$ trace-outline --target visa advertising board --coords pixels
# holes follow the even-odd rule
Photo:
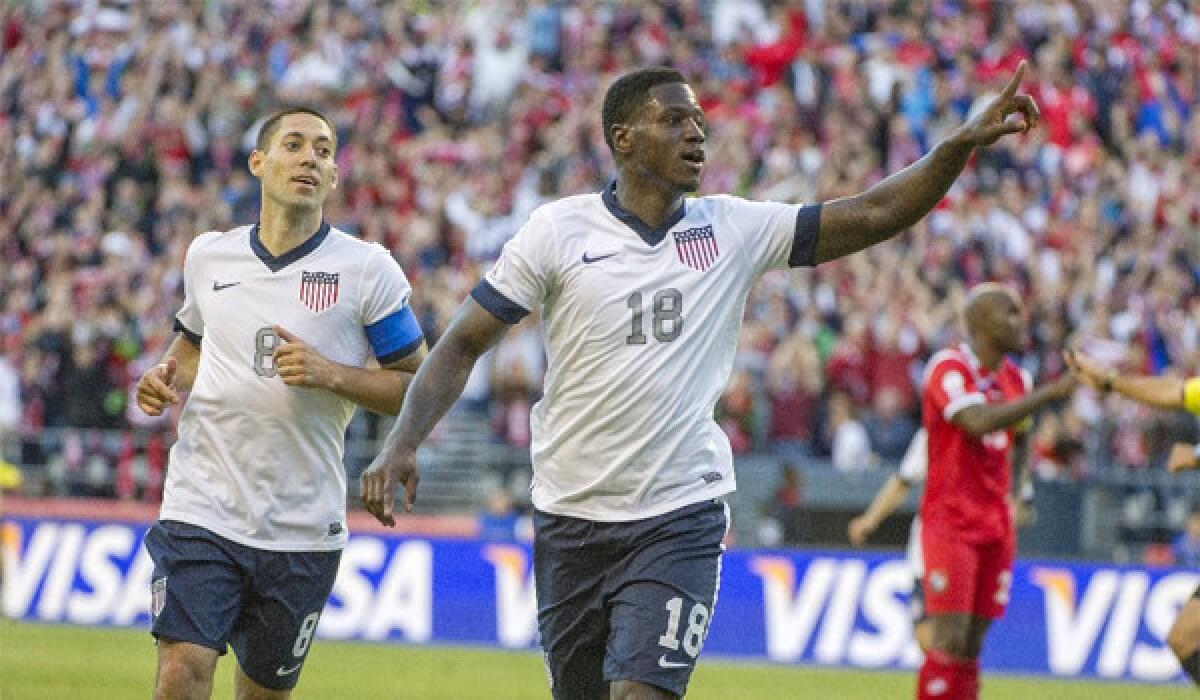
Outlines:
[[[921,659],[912,637],[908,601],[912,581],[905,561],[894,556],[832,551],[734,551],[725,554],[719,600],[704,648],[705,653],[789,663],[870,668],[915,668]],[[318,627],[318,637],[420,644],[479,644],[521,649],[537,647],[536,604],[528,546],[471,540],[362,534],[353,535],[344,553],[335,587]],[[1014,571],[1009,614],[992,628],[983,657],[984,668],[1027,674],[1165,682],[1179,679],[1181,671],[1164,641],[1176,611],[1200,584],[1200,574],[1182,570],[1022,561]],[[4,568],[2,604],[4,614],[14,618],[86,625],[149,626],[152,565],[142,545],[146,524],[26,518],[20,516],[0,523],[0,547]]]

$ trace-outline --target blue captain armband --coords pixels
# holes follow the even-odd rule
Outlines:
[[[408,356],[418,348],[423,340],[423,334],[415,316],[409,307],[405,307],[364,328],[373,352],[380,365],[387,365]]]

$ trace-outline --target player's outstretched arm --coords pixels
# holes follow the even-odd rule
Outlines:
[[[418,470],[415,457],[417,448],[461,394],[471,370],[480,357],[503,336],[509,326],[484,309],[469,296],[459,308],[446,331],[436,344],[414,377],[406,395],[397,421],[385,439],[380,453],[362,476],[362,498],[367,510],[381,522],[390,526],[394,525],[394,504],[396,485],[403,484],[405,488],[404,510],[411,511],[418,481]]]
[[[162,362],[146,371],[139,380],[136,389],[136,400],[140,409],[149,415],[158,416],[170,405],[179,401],[178,392],[191,390],[197,371],[201,348],[193,343],[183,334],[178,334],[164,355]]]
[[[1010,428],[1035,412],[1048,403],[1071,396],[1079,381],[1073,371],[1065,374],[1049,384],[1044,385],[1013,401],[1002,403],[980,403],[967,406],[958,411],[951,417],[951,421],[971,435],[977,438],[998,430]]]
[[[878,527],[880,523],[898,507],[907,497],[911,489],[911,484],[903,480],[899,475],[893,474],[877,493],[864,513],[852,519],[848,527],[848,536],[851,543],[855,546],[862,546],[866,540]]]
[[[822,207],[815,256],[816,263],[837,259],[888,239],[914,224],[936,206],[961,172],[975,149],[988,146],[1004,135],[1025,132],[1037,125],[1039,114],[1036,104],[1030,96],[1016,93],[1027,66],[1022,62],[1003,91],[920,160],[881,181],[863,193],[826,202]]]
[[[1200,414],[1200,406],[1188,406],[1185,380],[1169,377],[1131,376],[1122,376],[1114,370],[1106,368],[1093,358],[1081,352],[1069,350],[1064,352],[1064,357],[1069,365],[1078,372],[1081,378],[1089,385],[1101,391],[1114,391],[1133,400],[1161,409],[1180,409],[1186,407]]]

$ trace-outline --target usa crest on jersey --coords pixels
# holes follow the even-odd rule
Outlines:
[[[329,308],[337,301],[339,289],[339,273],[318,272],[302,271],[302,276],[299,295],[302,302],[315,313],[319,313]]]
[[[705,270],[713,264],[719,255],[719,250],[712,225],[705,226],[688,229],[673,233],[680,261],[691,268],[701,271]]]

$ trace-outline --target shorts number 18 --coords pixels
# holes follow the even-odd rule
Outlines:
[[[688,617],[688,625],[684,633],[682,641],[684,651],[693,658],[699,654],[704,640],[709,612],[704,604],[697,602],[692,607]],[[666,632],[659,639],[659,645],[673,651],[680,648],[680,640],[678,635],[684,600],[680,597],[675,597],[666,602],[665,607],[669,614]]]

